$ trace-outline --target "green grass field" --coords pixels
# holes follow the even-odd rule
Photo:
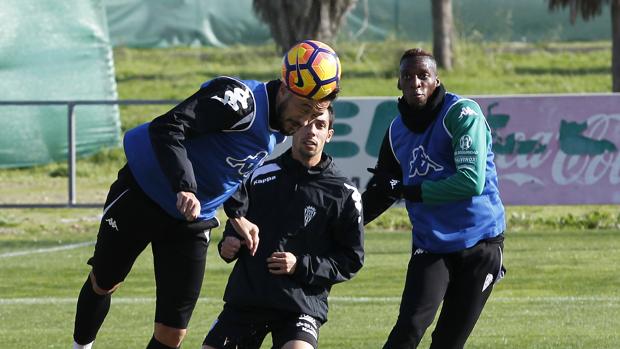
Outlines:
[[[508,226],[505,257],[508,274],[494,292],[468,344],[468,348],[620,348],[620,306],[620,211],[617,206],[556,206],[552,207],[507,207]],[[90,209],[0,210],[0,348],[66,348],[70,346],[76,297],[89,269],[85,262],[91,254],[97,229],[100,210]],[[609,92],[611,84],[610,65],[610,43],[530,44],[487,44],[470,42],[459,45],[455,70],[439,73],[449,90],[465,95],[539,93]],[[366,244],[367,264],[353,281],[336,286],[332,293],[330,320],[321,330],[321,348],[377,348],[381,346],[396,318],[405,270],[409,257],[410,236],[407,219],[402,209],[393,209],[368,228]],[[114,51],[119,95],[123,99],[181,99],[194,92],[201,82],[221,74],[264,80],[276,78],[280,60],[273,45],[256,47],[155,49],[151,50],[118,48]],[[148,248],[140,258],[124,286],[115,294],[111,311],[98,339],[96,348],[143,348],[150,337],[154,310],[154,284],[150,252]],[[397,96],[395,77],[398,59],[404,49],[419,46],[430,49],[429,43],[394,42],[335,45],[343,63],[343,96]],[[0,170],[0,202],[5,203],[61,203],[66,200],[67,171],[64,162],[31,168]],[[198,348],[204,335],[221,308],[221,298],[230,266],[220,260],[211,248],[201,301],[196,309],[184,348]],[[123,150],[115,148],[78,161],[78,202],[103,202],[109,185],[124,162]],[[165,111],[166,106],[121,107],[122,128],[126,130]],[[74,243],[82,246],[65,250]],[[427,347],[429,342],[425,337],[422,347]]]
[[[498,285],[468,343],[468,348],[618,348],[620,344],[620,316],[620,278],[617,267],[620,263],[620,231],[616,229],[569,229],[550,230],[538,229],[508,230],[504,262],[508,269],[507,277]],[[76,297],[89,269],[85,262],[92,252],[92,245],[63,250],[48,250],[72,244],[94,242],[99,210],[49,210],[19,210],[0,213],[0,348],[66,348],[70,346]],[[410,233],[403,230],[388,231],[372,229],[367,232],[366,246],[367,256],[365,266],[352,281],[335,286],[332,293],[330,319],[321,330],[321,348],[377,348],[381,346],[396,318],[405,270],[410,254]],[[97,340],[96,348],[143,348],[151,335],[154,310],[154,286],[151,254],[148,247],[138,261],[123,287],[115,293],[111,310]],[[203,337],[222,306],[221,297],[231,265],[227,265],[216,256],[216,248],[211,246],[201,300],[195,311],[184,348],[199,348]],[[429,330],[421,347],[428,347]],[[213,242],[219,241],[219,230],[214,233]]]

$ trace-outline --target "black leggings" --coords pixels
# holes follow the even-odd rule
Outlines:
[[[443,305],[435,330],[433,331],[431,349],[462,349],[468,337],[473,329],[496,282],[503,277],[505,270],[502,265],[503,234],[495,238],[484,240],[471,248],[448,254],[434,254],[414,248],[414,253],[410,260],[398,318],[383,349],[416,348],[421,340],[427,327],[431,324],[442,301]]]
[[[93,257],[87,262],[92,266],[99,288],[109,289],[125,279],[139,254],[150,244],[152,248],[156,285],[156,310],[155,321],[174,328],[186,328],[200,292],[204,274],[210,229],[218,224],[217,220],[190,222],[177,220],[169,216],[144,193],[136,184],[127,165],[119,173],[118,180],[112,185],[106,202]]]

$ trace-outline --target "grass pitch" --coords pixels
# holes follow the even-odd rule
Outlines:
[[[508,274],[494,291],[468,343],[467,348],[620,348],[620,275],[620,213],[617,206],[583,207],[509,208],[505,258]],[[94,242],[100,210],[42,210],[0,210],[0,348],[70,348],[76,297],[89,269],[85,263],[94,246],[75,244]],[[472,43],[459,45],[455,70],[439,72],[449,90],[465,95],[532,93],[609,92],[611,84],[609,42],[593,43],[520,45]],[[365,266],[354,280],[334,287],[330,304],[330,321],[321,328],[320,348],[380,348],[396,318],[407,264],[409,259],[410,232],[385,229],[407,227],[407,217],[401,212],[384,216],[367,231]],[[220,74],[263,80],[276,78],[280,59],[274,45],[261,47],[142,49],[117,48],[114,53],[119,94],[122,99],[182,99],[193,93],[202,82]],[[115,293],[111,310],[97,340],[96,348],[144,348],[151,335],[154,312],[154,283],[150,251],[148,247],[136,264],[123,287]],[[343,96],[397,96],[396,75],[399,57],[405,49],[418,46],[430,49],[430,43],[394,42],[335,45],[343,63]],[[61,162],[27,169],[4,169],[0,171],[0,195],[2,203],[66,203],[66,165]],[[184,348],[197,348],[222,306],[221,297],[231,267],[220,260],[211,246],[202,296],[191,322]],[[103,202],[107,189],[124,161],[122,149],[115,148],[78,161],[78,202]],[[168,106],[121,107],[123,131],[166,111]],[[431,326],[420,347],[428,347]]]
[[[603,230],[558,230],[526,229],[513,231],[509,230],[506,236],[505,264],[508,269],[507,277],[496,287],[468,343],[467,348],[618,348],[620,344],[620,316],[620,278],[617,271],[620,264],[620,233],[619,229]],[[85,263],[92,251],[98,223],[99,210],[25,210],[21,211],[0,211],[0,297],[0,348],[66,348],[70,346],[76,297],[89,269]],[[367,232],[365,266],[352,281],[335,286],[331,295],[329,320],[321,329],[320,348],[380,348],[396,318],[407,264],[410,254],[410,233],[406,231],[389,231],[373,229]],[[125,284],[114,294],[111,310],[96,342],[96,348],[144,348],[150,337],[154,312],[154,287],[151,252],[148,247],[140,257]],[[201,300],[196,307],[183,348],[199,348],[202,340],[222,306],[221,298],[231,266],[217,258],[215,245],[221,233],[219,229],[214,233]],[[428,347],[432,326],[423,340],[421,347]],[[263,347],[269,348],[269,337]]]

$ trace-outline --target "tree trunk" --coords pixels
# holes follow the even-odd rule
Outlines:
[[[611,8],[612,36],[612,92],[620,92],[620,0],[611,0]]]
[[[454,36],[453,27],[452,4],[452,0],[431,0],[433,24],[433,52],[439,67],[443,68],[451,71],[453,63],[453,40]]]
[[[259,17],[269,26],[273,38],[283,53],[299,41],[307,39],[313,39],[329,43],[336,35],[344,20],[346,13],[354,7],[358,0],[253,0],[254,8]]]

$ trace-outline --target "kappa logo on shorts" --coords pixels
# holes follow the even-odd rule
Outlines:
[[[482,288],[482,292],[483,292],[492,284],[493,280],[493,275],[489,273],[486,277],[484,283],[484,284]]]
[[[109,218],[105,220],[111,228],[112,228],[117,231],[119,231],[116,221],[112,218]]]
[[[418,248],[414,251],[413,256],[420,255],[426,253],[427,253],[427,251],[423,249],[419,248]]]

